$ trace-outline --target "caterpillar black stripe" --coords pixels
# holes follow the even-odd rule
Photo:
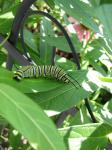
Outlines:
[[[73,83],[75,82],[72,82],[70,78],[65,72],[63,69],[56,66],[48,65],[40,65],[42,66],[36,65],[31,65],[29,66],[25,66],[20,69],[19,70],[15,72],[14,77],[14,79],[18,80],[18,81],[22,79],[22,78],[26,78],[37,77],[35,78],[42,77],[51,77],[56,79],[57,80],[62,81],[66,83],[72,83],[77,89],[77,86]],[[75,80],[75,81],[80,87],[80,84]]]

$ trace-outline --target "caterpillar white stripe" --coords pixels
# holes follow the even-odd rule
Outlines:
[[[14,73],[14,79],[19,80],[23,79],[21,78],[26,78],[37,77],[35,78],[42,77],[49,77],[57,79],[55,80],[63,81],[65,83],[72,83],[77,89],[77,87],[74,83],[70,78],[69,75],[67,75],[63,69],[56,66],[50,65],[40,65],[42,66],[36,65],[31,65],[27,66],[24,66],[20,69]],[[75,80],[75,81],[80,87],[80,84]]]

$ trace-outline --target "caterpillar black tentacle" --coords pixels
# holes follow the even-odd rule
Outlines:
[[[20,69],[14,73],[14,77],[13,78],[19,81],[23,78],[27,78],[36,77],[36,78],[41,77],[51,77],[57,79],[55,80],[63,81],[65,83],[69,83],[73,84],[76,88],[78,88],[72,80],[71,82],[71,79],[69,75],[67,75],[63,69],[56,66],[50,65],[40,65],[42,66],[36,65],[31,65],[27,66],[24,66]],[[77,83],[79,82],[75,80],[76,83],[81,87],[79,83]]]

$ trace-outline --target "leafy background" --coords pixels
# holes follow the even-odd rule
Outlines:
[[[24,29],[24,36],[25,44],[33,61],[37,64],[51,64],[53,52],[53,48],[57,46],[57,51],[55,59],[55,64],[61,67],[71,76],[74,81],[76,80],[81,84],[82,88],[76,89],[73,85],[60,82],[50,79],[38,78],[40,79],[25,79],[20,82],[13,81],[13,73],[20,65],[15,61],[11,72],[6,69],[7,52],[1,43],[0,48],[0,98],[1,102],[0,109],[0,128],[1,132],[0,141],[0,145],[5,148],[22,149],[39,149],[43,150],[50,149],[64,149],[77,150],[83,150],[108,149],[112,142],[112,75],[111,71],[112,67],[112,23],[111,19],[112,9],[112,2],[109,0],[94,0],[86,1],[74,0],[76,1],[67,0],[65,4],[65,0],[46,0],[44,1],[36,1],[31,9],[48,11],[52,15],[62,24],[69,34],[75,47],[80,60],[81,70],[77,70],[76,64],[73,63],[73,58],[67,59],[64,54],[70,54],[70,48],[63,35],[55,25],[51,21],[44,17],[33,15],[27,19]],[[15,14],[21,4],[20,0],[0,0],[0,33],[7,37],[9,36]],[[75,112],[74,114],[69,114],[64,120],[59,129],[56,129],[55,125],[61,113],[71,108],[74,108]],[[98,123],[93,123],[85,105],[85,97],[89,102],[92,110]],[[17,45],[18,49],[23,53],[23,49],[21,45],[21,37],[19,37]],[[4,134],[5,130],[7,134]]]

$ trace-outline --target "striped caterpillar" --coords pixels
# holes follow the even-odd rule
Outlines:
[[[77,87],[70,78],[69,75],[67,75],[63,69],[56,66],[50,65],[40,65],[42,66],[36,65],[28,65],[30,66],[25,66],[20,69],[14,73],[14,79],[18,80],[19,82],[22,78],[26,78],[37,77],[35,78],[42,77],[50,77],[60,81],[63,81],[65,83],[72,83],[77,89]],[[80,84],[75,80],[75,81],[80,87]]]

